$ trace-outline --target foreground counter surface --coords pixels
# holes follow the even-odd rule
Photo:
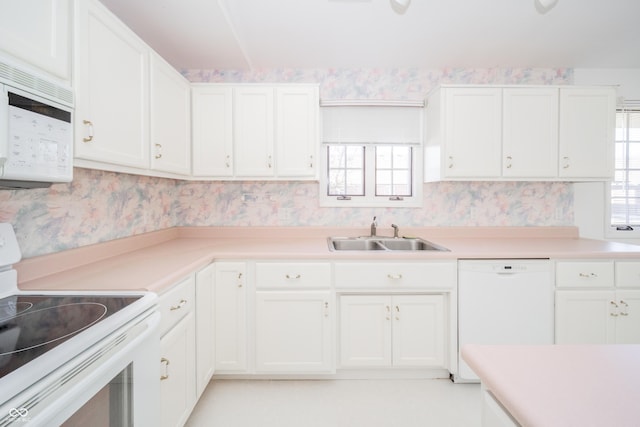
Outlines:
[[[640,425],[640,345],[567,345],[511,346],[468,345],[462,348],[462,357],[479,376],[483,385],[519,424],[526,427],[600,427],[604,426],[633,427]]]
[[[368,235],[369,228],[289,227],[178,227],[22,260],[17,266],[19,287],[24,290],[144,290],[161,292],[192,272],[215,260],[244,260],[257,259],[346,261],[351,260],[395,261],[406,260],[420,261],[437,260],[520,258],[591,259],[640,258],[640,246],[580,238],[576,227],[433,227],[401,229],[401,236],[422,238],[449,249],[449,251],[386,252],[376,251],[330,251],[326,239],[331,236],[351,237]],[[390,235],[384,229],[380,226],[378,235]]]

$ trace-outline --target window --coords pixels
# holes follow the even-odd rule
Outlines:
[[[421,102],[402,105],[390,103],[361,104],[355,101],[324,103],[321,109],[322,121],[322,143],[320,177],[320,205],[331,207],[422,207],[422,172],[423,106]]]
[[[640,231],[640,104],[618,110],[616,114],[615,147],[615,175],[610,187],[610,224],[612,231],[629,234],[634,231]]]
[[[381,145],[373,144],[326,144],[325,157],[326,168],[321,178],[321,206],[389,206],[418,207],[422,206],[420,176],[415,165],[419,146],[404,144]]]

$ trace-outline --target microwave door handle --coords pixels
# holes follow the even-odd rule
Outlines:
[[[0,91],[1,95],[0,104],[0,135],[4,136],[8,135],[8,123],[9,99],[6,86],[0,84]],[[8,158],[9,142],[7,137],[0,137],[0,177],[4,172],[4,164]]]

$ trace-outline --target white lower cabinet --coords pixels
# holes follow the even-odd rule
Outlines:
[[[255,350],[256,372],[333,373],[332,317],[333,307],[330,291],[257,291],[256,296],[256,331]]]
[[[215,293],[214,297],[215,327],[215,367],[216,373],[241,373],[247,371],[247,316],[246,307],[247,303],[246,280],[246,264],[242,262],[216,262],[215,267]]]
[[[392,366],[441,367],[445,366],[445,296],[441,294],[429,295],[344,295],[340,296],[340,366],[345,367],[388,367]]]
[[[186,422],[196,401],[196,391],[193,372],[195,359],[194,350],[194,338],[195,320],[193,312],[184,317],[178,324],[162,337],[161,342],[161,405],[160,409],[162,422],[162,426],[170,427],[181,426]]]
[[[185,280],[171,288],[160,296],[159,308],[161,315],[160,366],[159,373],[161,381],[161,406],[159,410],[161,414],[162,426],[171,427],[182,426],[187,420],[196,401],[195,368],[196,359],[195,348],[195,285],[194,276],[192,275]]]
[[[556,343],[563,344],[640,344],[640,290],[558,290],[556,294]]]
[[[195,327],[196,337],[196,393],[198,398],[201,396],[213,375],[215,366],[215,351],[214,328],[215,328],[214,303],[215,265],[211,264],[196,273],[196,323]]]
[[[579,260],[575,261],[558,261],[556,267],[556,318],[555,322],[556,344],[640,344],[640,262],[631,260]]]

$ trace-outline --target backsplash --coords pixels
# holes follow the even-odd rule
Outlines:
[[[162,229],[176,225],[192,226],[356,226],[369,224],[373,215],[378,217],[381,229],[394,222],[402,226],[573,226],[573,186],[569,183],[513,182],[448,182],[424,184],[424,208],[318,208],[318,184],[305,182],[189,182],[75,168],[73,183],[55,184],[49,189],[0,191],[0,221],[13,223],[25,258]],[[302,83],[319,82],[322,99],[422,99],[427,92],[441,83],[510,84],[571,84],[572,69],[455,69],[433,70],[282,70],[245,71],[223,70],[188,70],[183,73],[193,82],[272,82]]]

